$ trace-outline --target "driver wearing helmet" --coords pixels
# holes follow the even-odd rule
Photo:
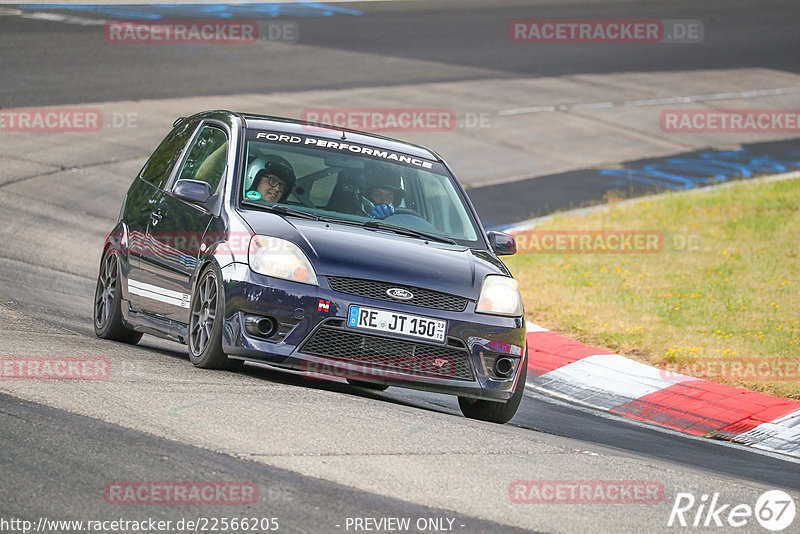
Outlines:
[[[368,217],[383,219],[395,214],[395,205],[399,204],[402,200],[404,195],[404,190],[402,189],[401,176],[398,171],[391,167],[384,165],[377,164],[367,169],[364,176],[366,185],[365,188],[365,197],[374,204],[374,208]]]
[[[257,191],[261,196],[261,200],[277,203],[285,201],[293,189],[295,182],[295,176],[291,167],[287,164],[275,161],[268,161],[263,169],[260,169],[255,176],[251,189]]]

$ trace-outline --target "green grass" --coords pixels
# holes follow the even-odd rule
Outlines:
[[[720,382],[729,383],[788,398],[800,399],[800,382],[797,369],[800,358],[800,179],[775,182],[744,182],[716,190],[674,194],[624,207],[612,205],[610,211],[570,219],[559,217],[536,230],[644,230],[661,232],[664,238],[662,251],[652,254],[589,254],[519,253],[505,261],[519,281],[529,320],[587,343],[655,365]],[[759,373],[731,372],[722,362],[744,365],[770,363]]]

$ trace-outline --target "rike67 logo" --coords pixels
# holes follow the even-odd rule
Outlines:
[[[677,493],[667,524],[668,527],[678,526],[699,528],[712,527],[738,528],[749,524],[753,517],[764,528],[770,531],[777,532],[784,530],[793,524],[796,513],[796,506],[793,498],[785,492],[780,490],[771,490],[760,495],[753,508],[748,504],[733,504],[720,502],[720,493],[715,493],[709,498],[709,494],[703,494],[698,500],[692,493]]]

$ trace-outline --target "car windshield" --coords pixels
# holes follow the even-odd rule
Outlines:
[[[384,149],[308,135],[293,135],[262,131],[248,131],[246,138],[247,145],[240,192],[242,201],[248,205],[267,209],[279,205],[328,219],[383,228],[394,227],[469,246],[481,245],[476,227],[450,175],[442,163]]]

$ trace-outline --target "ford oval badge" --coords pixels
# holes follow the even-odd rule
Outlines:
[[[391,288],[386,290],[386,294],[391,297],[395,299],[404,300],[409,300],[413,298],[413,294],[411,292],[401,288]]]

